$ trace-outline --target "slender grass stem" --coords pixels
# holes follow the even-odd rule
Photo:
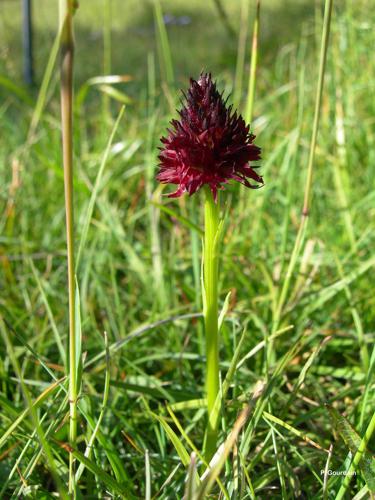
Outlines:
[[[250,68],[248,86],[244,116],[245,122],[251,126],[251,122],[253,117],[253,112],[255,95],[256,77],[257,66],[258,48],[259,25],[260,13],[260,0],[257,0],[255,17],[253,26],[252,43],[250,57]],[[240,186],[240,212],[244,214],[247,204],[247,188],[244,186]]]
[[[256,9],[256,13],[253,28],[251,56],[250,69],[248,87],[246,106],[245,111],[245,119],[246,123],[250,123],[253,116],[253,112],[255,93],[256,76],[258,53],[259,21],[260,23],[260,0],[257,0]]]
[[[110,387],[110,355],[108,345],[108,339],[107,332],[104,332],[104,339],[106,355],[105,356],[106,363],[105,378],[103,396],[103,400],[99,416],[86,447],[85,454],[84,452],[85,457],[90,458],[93,448],[94,443],[96,439],[107,407]],[[81,462],[79,466],[75,478],[78,482],[85,468],[85,464]]]
[[[103,11],[103,72],[106,76],[111,74],[112,62],[111,52],[112,50],[111,29],[112,17],[112,0],[104,0]],[[111,117],[110,102],[110,97],[105,93],[103,93],[103,115],[106,122],[110,122]]]
[[[316,147],[321,113],[321,105],[323,92],[326,64],[328,49],[331,18],[333,4],[333,0],[326,0],[325,7],[321,45],[318,81],[317,91],[315,105],[313,127],[309,156],[307,177],[305,187],[303,211],[302,215],[307,218],[309,213],[311,203],[313,172],[314,168]]]
[[[218,419],[215,418],[213,410],[215,405],[215,401],[219,390],[219,366],[218,343],[218,253],[219,211],[219,201],[215,202],[210,189],[206,186],[205,197],[205,224],[204,241],[203,264],[203,288],[204,320],[206,340],[206,385],[208,418],[205,453],[207,461],[209,461],[216,448],[216,444],[218,428]]]
[[[248,30],[249,4],[249,0],[241,0],[241,8],[240,29],[238,42],[237,57],[236,65],[234,87],[233,102],[235,109],[239,106],[241,98],[242,92],[243,75],[246,55],[246,42]]]
[[[302,214],[295,242],[278,302],[273,324],[273,333],[278,329],[281,317],[283,306],[285,302],[296,263],[303,244],[306,232],[309,214],[311,205],[313,174],[314,169],[316,148],[321,112],[321,105],[323,92],[326,63],[327,57],[333,0],[325,0],[325,6],[323,27],[321,43],[319,69],[314,115],[312,134],[309,153],[306,183],[305,182],[304,198]],[[272,347],[270,344],[268,353],[272,353]]]
[[[164,23],[163,16],[162,8],[159,0],[154,0],[154,13],[157,38],[159,53],[160,63],[162,71],[164,82],[168,85],[172,85],[174,81],[174,71],[171,52],[170,45],[166,28]]]
[[[68,281],[69,309],[69,394],[70,416],[69,437],[70,445],[74,448],[76,443],[77,435],[77,378],[76,345],[75,304],[75,281],[74,258],[74,223],[73,200],[73,135],[72,131],[73,121],[72,103],[73,99],[73,63],[74,51],[73,22],[74,0],[60,0],[61,59],[61,109],[64,179],[66,222]],[[74,462],[74,456],[70,452],[69,459],[69,493],[75,497]]]
[[[154,144],[153,139],[155,135],[155,128],[157,124],[157,118],[158,114],[155,111],[155,71],[153,54],[149,53],[148,62],[148,112],[149,116],[147,134],[147,141],[146,145],[147,149],[146,157],[146,196],[148,201],[152,199],[159,203],[161,194],[158,190],[154,192],[155,163],[153,154],[154,148]],[[155,294],[158,300],[154,302],[163,310],[166,308],[167,300],[166,286],[164,276],[164,265],[160,233],[160,209],[156,204],[148,203],[148,212],[150,228],[150,240],[153,268],[153,274],[155,290]]]

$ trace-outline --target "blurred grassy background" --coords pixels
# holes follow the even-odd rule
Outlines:
[[[168,34],[170,38],[172,54],[179,80],[186,81],[187,76],[197,74],[209,64],[211,72],[231,75],[234,71],[237,54],[237,38],[241,1],[237,0],[222,3],[235,36],[230,36],[215,6],[214,0],[202,1],[167,0],[162,3],[163,11],[168,23]],[[147,54],[156,50],[156,43],[152,2],[148,0],[113,0],[111,10],[113,74],[132,74],[139,83],[146,79],[147,69]],[[306,0],[267,0],[262,3],[261,55],[265,63],[275,58],[275,52],[281,46],[292,42],[300,37],[303,24],[314,16],[314,2]],[[100,74],[103,69],[103,22],[105,18],[105,2],[101,0],[80,1],[76,19],[77,58],[81,61],[76,67],[76,76],[78,84],[94,75]],[[2,0],[1,27],[3,44],[2,51],[2,62],[7,70],[15,77],[20,79],[22,56],[21,41],[20,2],[13,0]],[[37,80],[41,78],[51,45],[55,36],[58,22],[58,2],[46,0],[33,1],[34,9],[34,25]]]

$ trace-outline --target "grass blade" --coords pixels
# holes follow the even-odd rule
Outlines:
[[[164,79],[167,84],[169,85],[173,84],[174,80],[174,73],[171,53],[169,41],[167,32],[165,27],[161,5],[159,0],[153,0],[154,4],[154,13],[156,30],[158,37],[158,43],[160,62]]]
[[[369,489],[373,493],[375,493],[375,460],[367,449],[367,445],[375,428],[375,412],[373,415],[366,432],[362,439],[354,430],[346,418],[339,413],[336,409],[329,405],[327,405],[330,414],[337,430],[340,436],[348,447],[354,458],[352,463],[346,475],[342,485],[336,497],[336,500],[343,498],[352,478],[356,466],[359,466],[365,480]]]
[[[77,270],[79,265],[81,259],[82,253],[85,246],[92,217],[96,201],[101,184],[102,178],[104,171],[109,155],[112,144],[119,125],[124,113],[125,108],[123,105],[111,132],[96,178],[93,190],[90,199],[85,218],[83,222],[83,227],[79,246],[77,254],[76,265]]]
[[[196,500],[197,485],[196,481],[197,469],[196,456],[194,452],[192,452],[189,465],[188,474],[186,480],[185,492],[183,500]]]
[[[150,415],[161,424],[172,443],[176,451],[182,462],[185,467],[190,463],[190,458],[188,453],[185,447],[180,439],[167,422],[166,419],[150,411]]]
[[[40,397],[33,403],[29,392],[23,378],[23,375],[10,338],[1,316],[0,317],[0,329],[15,372],[17,376],[22,389],[23,394],[27,404],[27,408],[10,428],[12,433],[25,416],[30,416],[32,425],[36,429],[39,441],[45,455],[48,467],[61,497],[66,500],[69,498],[67,493],[58,473],[53,454],[44,432],[40,424],[40,420],[36,409],[39,404],[41,404],[60,383],[59,381],[52,385],[49,391],[44,391]],[[9,434],[6,432],[0,440],[0,446],[4,443]]]
[[[60,447],[66,451],[81,463],[89,470],[112,491],[119,495],[123,498],[135,499],[135,497],[129,492],[128,485],[124,485],[118,482],[94,462],[85,456],[84,454],[68,445],[67,443],[58,443]]]
[[[259,22],[260,24],[260,0],[257,0],[256,7],[256,11],[254,23],[253,28],[253,32],[251,54],[250,68],[248,88],[246,105],[245,114],[244,118],[245,118],[246,123],[251,123],[253,116],[253,111],[255,95],[256,75],[257,68],[258,50]]]
[[[196,498],[199,500],[204,500],[209,493],[214,483],[217,479],[231,450],[235,443],[242,428],[245,424],[250,414],[251,407],[249,404],[240,414],[236,421],[232,430],[224,444],[219,449],[213,458],[211,468],[209,472],[199,488]]]

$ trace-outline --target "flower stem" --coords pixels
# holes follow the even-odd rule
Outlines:
[[[215,201],[210,189],[206,187],[205,210],[205,224],[204,241],[203,264],[203,288],[204,320],[206,340],[206,387],[208,418],[205,451],[206,459],[210,460],[216,448],[218,428],[217,421],[212,413],[217,395],[219,390],[219,367],[218,344],[218,253],[219,203]]]
[[[74,4],[73,0],[60,0],[61,59],[61,109],[64,179],[67,247],[68,281],[69,311],[69,395],[70,413],[69,436],[70,445],[74,448],[76,443],[77,435],[77,381],[76,358],[76,336],[75,313],[75,283],[74,260],[74,231],[73,196],[73,144],[72,121],[73,83],[73,58],[74,50],[73,27],[73,16]],[[74,456],[70,452],[69,459],[69,494],[75,497],[74,463]]]

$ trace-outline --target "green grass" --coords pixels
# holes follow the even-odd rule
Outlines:
[[[190,25],[162,27],[154,18],[153,2],[112,1],[112,15],[96,13],[106,2],[81,0],[76,17],[76,99],[74,133],[74,172],[77,272],[82,333],[83,377],[78,409],[78,446],[74,453],[80,474],[76,492],[84,498],[183,498],[186,477],[190,498],[353,498],[360,490],[366,499],[373,486],[375,443],[369,432],[373,426],[375,349],[375,303],[373,291],[375,228],[375,161],[373,25],[375,18],[370,2],[345,0],[334,6],[312,186],[312,197],[307,232],[280,312],[278,307],[300,222],[313,122],[323,12],[321,2],[262,1],[253,127],[263,152],[262,171],[266,184],[261,190],[243,192],[234,185],[225,192],[227,214],[221,258],[220,309],[231,291],[222,328],[220,359],[223,402],[220,423],[220,443],[226,443],[217,467],[197,485],[197,476],[204,474],[203,440],[206,423],[204,392],[204,341],[200,293],[200,261],[203,208],[198,197],[169,200],[155,181],[157,146],[189,77],[210,69],[227,93],[234,91],[238,39],[231,37],[211,2],[159,1],[164,13],[190,17]],[[1,10],[0,91],[0,164],[2,173],[0,231],[1,335],[0,346],[0,497],[47,498],[67,485],[69,464],[68,380],[64,376],[67,368],[68,320],[67,269],[58,69],[56,65],[38,101],[38,92],[57,29],[57,6],[46,0],[39,0],[35,10],[37,87],[29,90],[22,85],[19,2],[5,0]],[[252,24],[256,2],[251,2],[240,108],[245,112]],[[103,74],[103,67],[113,74],[132,76],[132,81],[118,84],[86,80]],[[223,2],[231,26],[238,32],[241,2]],[[355,458],[356,475],[349,481],[342,476],[321,474],[321,470],[348,471],[358,448],[364,452]],[[111,19],[111,42],[102,26]]]

